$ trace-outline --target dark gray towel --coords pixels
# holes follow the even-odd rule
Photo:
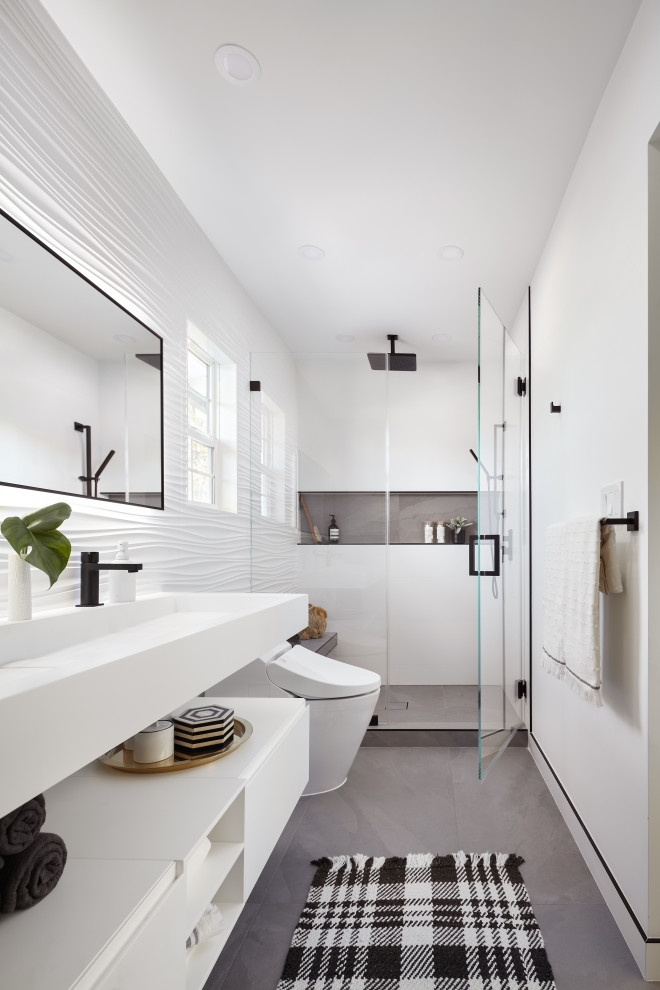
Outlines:
[[[44,824],[46,816],[44,794],[40,794],[26,802],[17,809],[0,818],[0,856],[5,856],[17,854],[30,845]]]
[[[5,860],[5,864],[0,873],[0,913],[11,913],[18,909],[28,908],[37,903],[50,893],[57,884],[63,872],[67,857],[66,847],[62,839],[56,834],[42,832],[38,834],[29,847]]]

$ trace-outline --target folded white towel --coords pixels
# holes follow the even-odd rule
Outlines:
[[[565,592],[563,639],[564,678],[572,689],[586,700],[597,706],[602,706],[600,674],[599,605],[600,546],[601,538],[599,517],[588,517],[572,520],[566,523],[565,542]]]
[[[543,602],[544,616],[543,666],[556,676],[566,681],[570,687],[586,700],[598,707],[602,706],[600,670],[599,617],[599,600],[598,596],[601,565],[601,534],[600,519],[594,516],[576,519],[549,527],[546,538],[546,553]]]

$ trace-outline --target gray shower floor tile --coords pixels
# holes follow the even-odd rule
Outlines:
[[[292,933],[303,907],[314,871],[310,860],[323,856],[355,853],[401,855],[411,852],[516,852],[526,860],[521,870],[542,930],[558,990],[635,990],[658,985],[645,983],[527,749],[507,749],[482,784],[477,779],[477,749],[389,747],[361,748],[345,786],[328,794],[302,798],[260,879],[206,985],[205,990],[276,990]]]
[[[382,688],[375,711],[381,723],[390,724],[405,724],[412,723],[435,724],[450,727],[476,727],[478,723],[478,694],[476,685],[392,685]]]

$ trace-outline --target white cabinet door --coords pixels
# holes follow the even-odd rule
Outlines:
[[[138,990],[152,987],[161,990],[181,990],[185,985],[186,974],[185,957],[185,941],[187,936],[182,931],[185,898],[182,878],[178,879],[136,932],[114,964],[95,986],[93,990]]]
[[[245,887],[244,896],[246,900],[283,830],[307,782],[309,775],[309,713],[306,707],[299,719],[246,784],[245,797]]]

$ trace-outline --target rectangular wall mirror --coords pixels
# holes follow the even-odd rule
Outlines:
[[[163,509],[162,374],[162,339],[0,210],[0,484],[147,506]]]

